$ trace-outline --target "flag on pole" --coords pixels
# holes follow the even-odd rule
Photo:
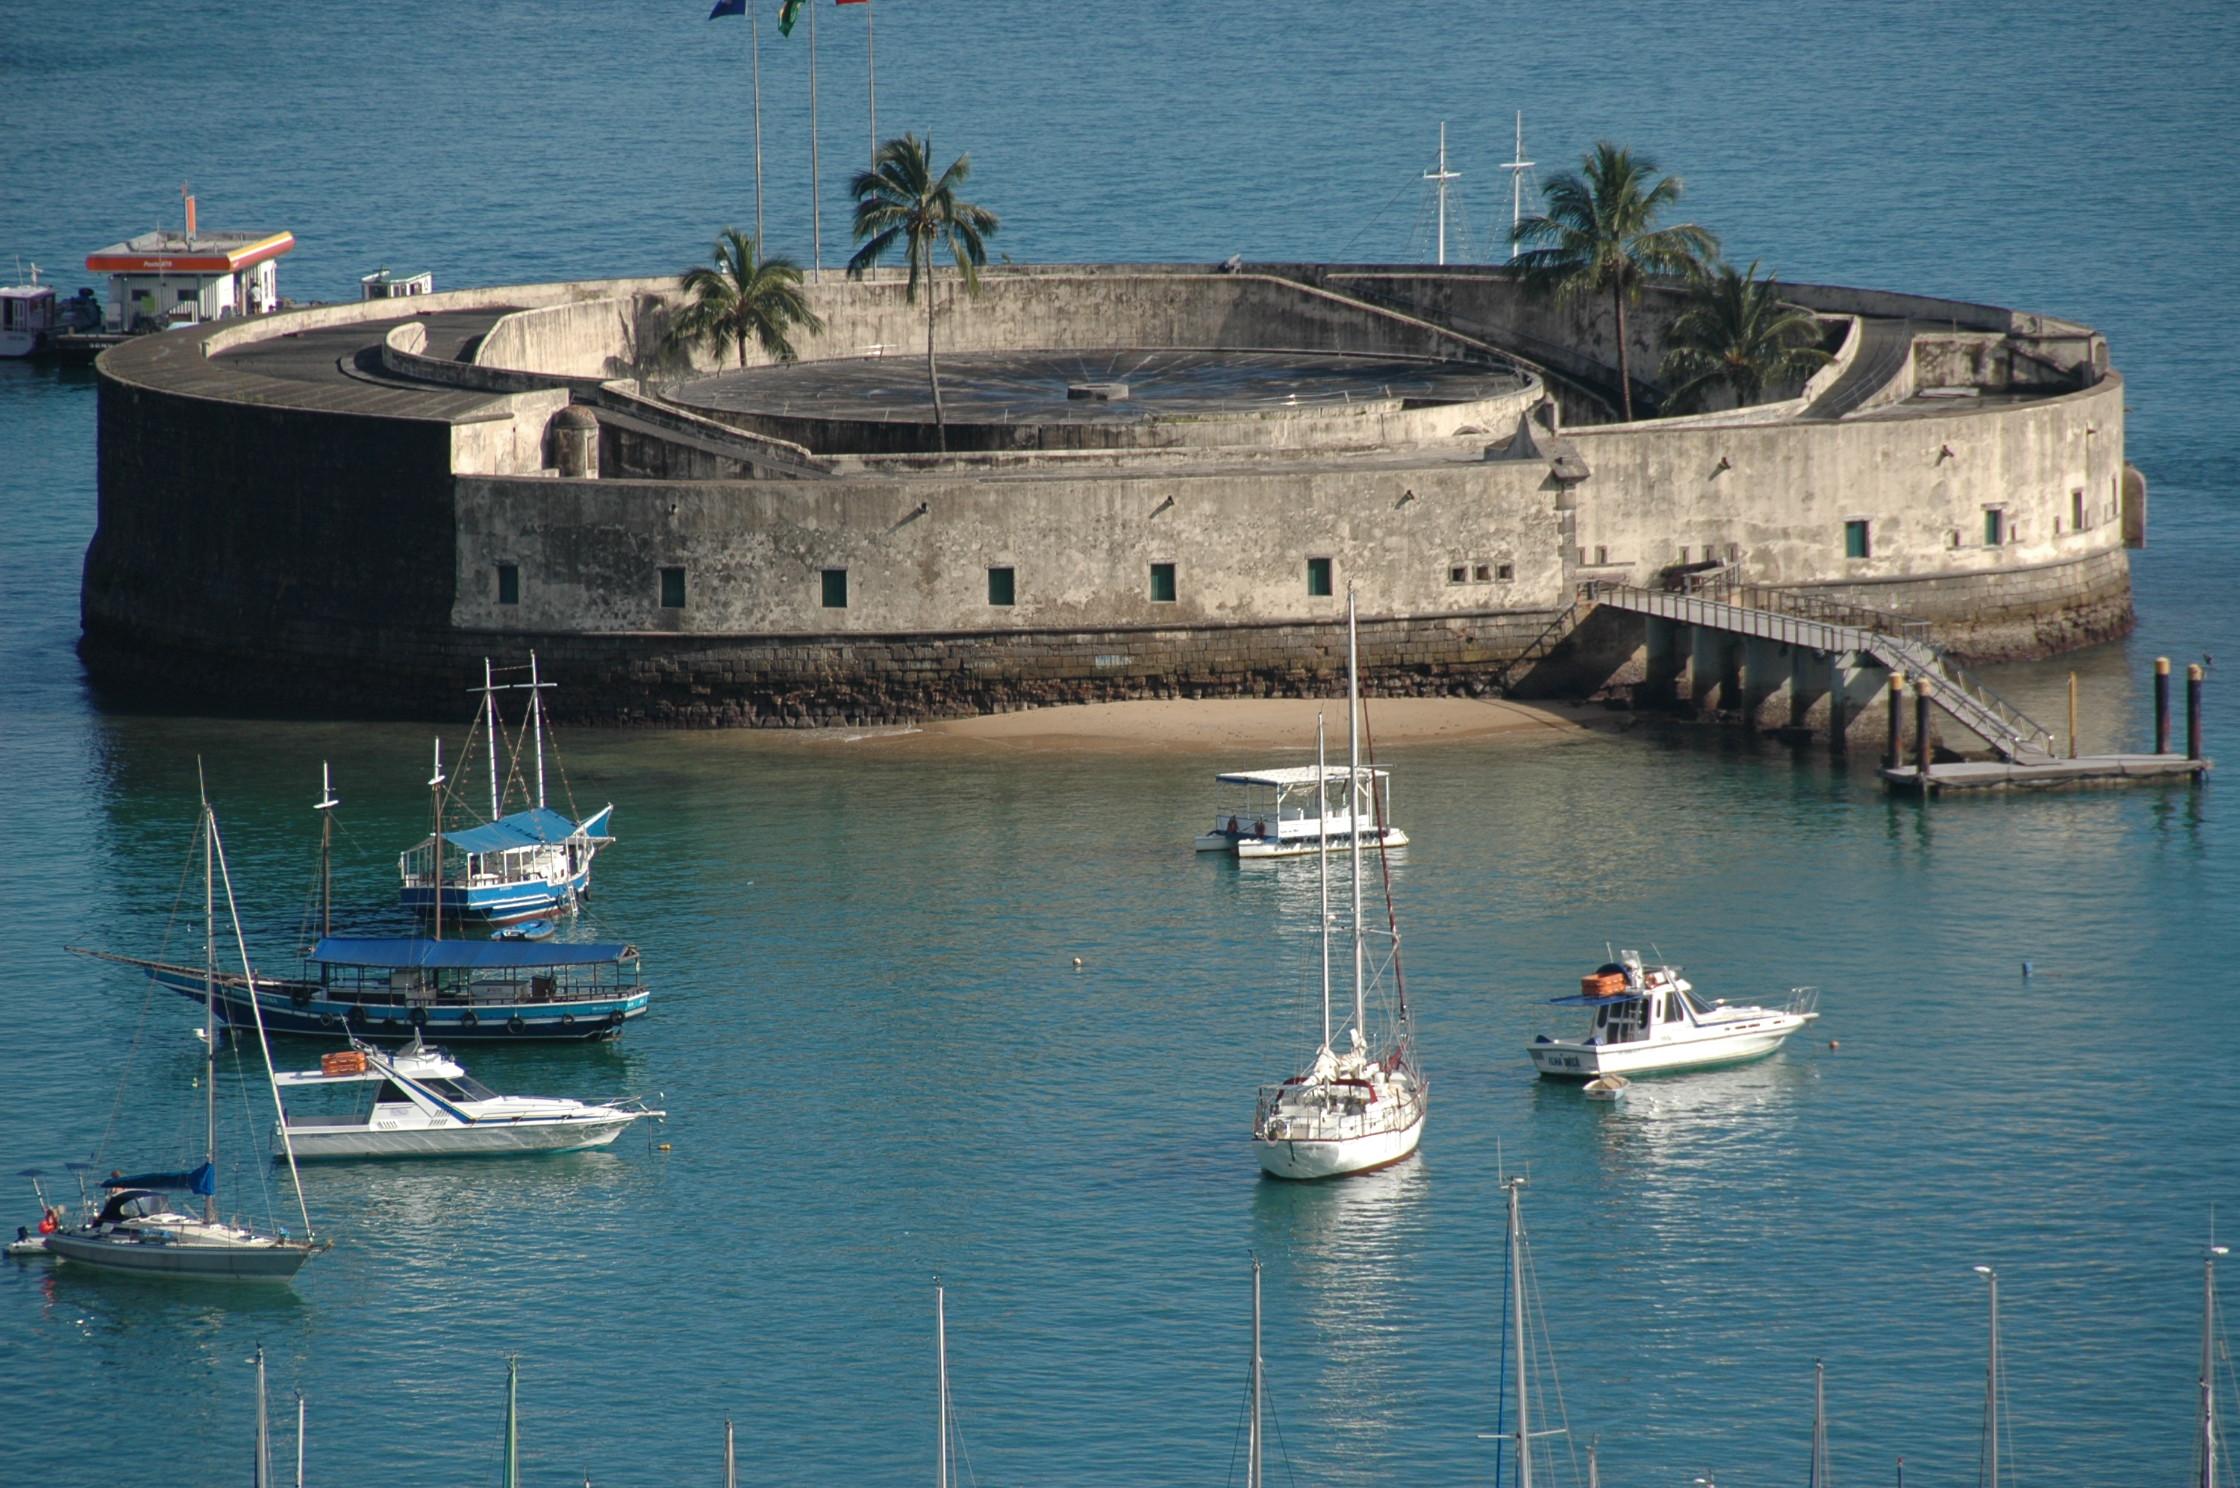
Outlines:
[[[779,29],[782,37],[789,37],[796,21],[802,0],[781,0],[779,12]]]
[[[727,16],[741,16],[745,14],[746,0],[717,0],[707,18],[711,20]]]

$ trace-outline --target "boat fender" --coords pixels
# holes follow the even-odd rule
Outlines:
[[[312,995],[310,988],[303,986],[297,986],[290,991],[290,1000],[298,1010],[310,1007]]]
[[[1255,821],[1253,831],[1254,838],[1264,838],[1266,835],[1265,823],[1264,818]]]
[[[423,1007],[413,1007],[409,1013],[409,1021],[416,1028],[424,1028],[428,1021],[427,1009]]]
[[[514,1034],[521,1034],[525,1029],[527,1023],[521,1014],[515,1013],[508,1019],[507,1026],[508,1031]]]
[[[1263,1134],[1265,1139],[1272,1142],[1282,1140],[1288,1135],[1288,1123],[1280,1118],[1274,1118],[1267,1123]]]
[[[468,1008],[461,1014],[460,1021],[463,1027],[473,1028],[479,1025],[479,1015],[474,1009]]]
[[[330,1029],[341,1026],[343,1019],[332,1011],[328,1010],[321,1013],[320,1018],[322,1025]]]
[[[609,1026],[618,1029],[625,1023],[626,1015],[622,1009],[617,1008],[610,1012],[607,1019]]]
[[[576,1024],[576,1019],[574,1013],[563,1013],[560,1019],[560,1023],[563,1029],[571,1028]]]

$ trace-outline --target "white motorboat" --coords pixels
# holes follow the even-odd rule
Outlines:
[[[1584,978],[1580,993],[1551,1000],[1554,1004],[1590,1007],[1593,1019],[1584,1038],[1564,1041],[1542,1034],[1527,1049],[1541,1075],[1592,1080],[1604,1075],[1632,1075],[1746,1061],[1774,1053],[1786,1039],[1818,1017],[1816,988],[1793,988],[1784,1006],[1730,1005],[1722,999],[1706,1003],[1672,965],[1645,965],[1638,951],[1628,950]]]
[[[1328,826],[1316,831],[1321,900],[1320,923],[1322,1040],[1307,1070],[1260,1090],[1251,1137],[1265,1172],[1286,1179],[1317,1179],[1364,1172],[1406,1159],[1417,1149],[1428,1107],[1428,1085],[1415,1063],[1388,868],[1384,875],[1386,903],[1382,927],[1366,925],[1362,904],[1362,834],[1349,833],[1352,899],[1353,1017],[1342,1048],[1333,1040]],[[1359,765],[1360,715],[1353,594],[1348,592],[1349,773],[1355,781],[1364,777]],[[1381,1004],[1389,997],[1392,1015],[1385,1036],[1372,1048],[1367,1031],[1371,989]],[[1322,729],[1318,718],[1316,773],[1327,780]]]
[[[1406,834],[1386,821],[1389,804],[1389,772],[1316,765],[1219,774],[1215,779],[1225,790],[1216,808],[1212,828],[1194,841],[1197,852],[1233,852],[1240,860],[1315,854],[1325,837],[1349,841],[1357,837],[1372,847],[1403,847],[1409,842]],[[1349,803],[1347,780],[1354,783]]]
[[[215,887],[222,880],[244,979],[253,987],[256,980],[241,933],[213,810],[204,798],[200,827],[205,866],[205,1059],[200,1082],[204,1090],[205,1126],[202,1163],[185,1171],[112,1176],[101,1185],[108,1194],[98,1210],[45,1234],[46,1250],[64,1262],[114,1271],[188,1279],[288,1281],[324,1244],[313,1237],[291,1153],[285,1152],[304,1233],[292,1238],[283,1230],[262,1231],[220,1218],[216,1205],[218,1136],[216,1082],[219,1035],[216,953]],[[276,1110],[280,1101],[260,1018],[253,1023]],[[168,1196],[176,1192],[200,1197],[199,1213]]]
[[[635,1098],[597,1104],[563,1098],[501,1096],[470,1078],[443,1050],[416,1042],[392,1054],[356,1040],[350,1050],[325,1055],[319,1070],[280,1073],[286,1137],[300,1160],[513,1155],[584,1150],[611,1144],[634,1120],[666,1116]],[[287,1097],[325,1088],[355,1091],[367,1085],[376,1086],[371,1100],[345,1116],[313,1115],[285,1106]]]

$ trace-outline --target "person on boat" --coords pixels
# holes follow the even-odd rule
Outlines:
[[[51,1207],[45,1209],[38,1226],[38,1233],[43,1236],[55,1233],[60,1227],[60,1213],[58,1209]]]

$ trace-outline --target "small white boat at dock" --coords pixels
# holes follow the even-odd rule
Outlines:
[[[1224,788],[1210,830],[1195,841],[1198,852],[1233,852],[1240,860],[1315,854],[1326,837],[1342,847],[1358,837],[1364,847],[1402,847],[1409,841],[1405,833],[1386,823],[1389,805],[1389,775],[1381,769],[1311,765],[1219,774],[1215,779]],[[1350,804],[1346,783],[1350,776],[1354,784]]]
[[[1527,1049],[1541,1075],[1593,1081],[1602,1076],[1638,1074],[1740,1062],[1769,1055],[1818,1016],[1816,988],[1792,988],[1788,1002],[1780,1008],[1703,1001],[1673,965],[1645,966],[1638,951],[1628,950],[1583,979],[1580,993],[1550,1000],[1556,1004],[1590,1007],[1593,1019],[1585,1036],[1573,1041],[1540,1035]]]
[[[573,1151],[608,1145],[635,1120],[666,1115],[633,1098],[598,1104],[562,1098],[500,1096],[472,1079],[441,1049],[415,1042],[393,1054],[354,1040],[351,1049],[325,1055],[318,1070],[280,1073],[277,1078],[284,1097],[321,1088],[377,1085],[371,1104],[345,1118],[310,1115],[284,1108],[285,1133],[299,1160],[502,1155]]]

